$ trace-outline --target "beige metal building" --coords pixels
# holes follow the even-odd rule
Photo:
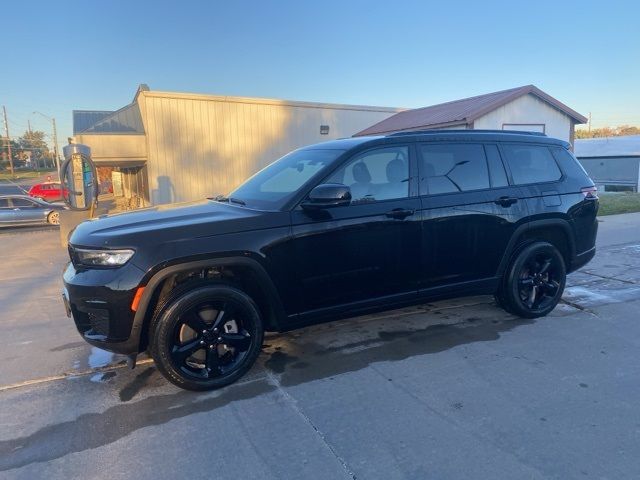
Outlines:
[[[385,134],[402,131],[437,129],[484,129],[537,131],[573,144],[576,124],[586,123],[587,118],[573,110],[558,100],[532,85],[505,90],[421,108],[403,111],[361,131],[357,135],[368,135]]]
[[[74,111],[74,141],[91,146],[93,158],[102,169],[102,180],[107,182],[104,172],[115,171],[111,174],[113,193],[136,199],[136,206],[193,200],[227,192],[260,169],[286,153],[302,146],[352,135],[401,111],[396,108],[345,105],[151,91],[141,84],[132,103],[115,112],[93,111]]]

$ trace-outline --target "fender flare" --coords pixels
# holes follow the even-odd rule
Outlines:
[[[523,224],[516,228],[508,244],[498,268],[497,275],[502,276],[515,252],[519,242],[528,231],[534,230],[540,227],[560,227],[564,232],[568,240],[569,257],[571,261],[575,256],[575,244],[574,233],[568,220],[561,218],[544,219],[534,220]],[[569,269],[569,263],[566,268]]]
[[[134,318],[129,342],[133,340],[139,345],[144,324],[148,314],[148,309],[154,293],[160,284],[170,276],[180,272],[197,269],[230,266],[239,266],[250,269],[258,277],[260,284],[266,291],[266,295],[270,299],[274,320],[268,324],[272,329],[279,330],[285,317],[284,309],[278,292],[272,280],[263,266],[257,261],[251,258],[235,256],[177,263],[164,268],[155,273],[144,286],[144,290],[139,303]]]

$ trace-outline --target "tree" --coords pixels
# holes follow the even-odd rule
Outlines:
[[[8,169],[10,164],[9,160],[7,144],[6,137],[0,137],[0,147],[1,145],[0,154],[0,168]],[[21,166],[22,162],[20,155],[20,145],[14,140],[10,140],[13,163],[14,167]]]
[[[594,138],[617,136],[640,135],[640,128],[635,126],[624,125],[617,127],[604,127],[590,130],[584,129],[578,129],[574,132],[577,139]]]
[[[23,135],[17,140],[19,147],[20,155],[20,159],[26,162],[28,158],[31,160],[31,164],[36,167],[45,167],[53,165],[53,154],[50,150],[45,138],[45,133],[41,131],[25,131]]]

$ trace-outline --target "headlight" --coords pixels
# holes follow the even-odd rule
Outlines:
[[[92,266],[115,267],[123,265],[133,256],[134,251],[130,249],[114,250],[100,250],[74,249],[74,253],[78,262],[79,263],[86,266]]]

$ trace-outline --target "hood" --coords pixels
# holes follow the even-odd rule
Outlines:
[[[78,246],[115,248],[145,246],[190,239],[263,228],[267,227],[269,217],[278,216],[278,212],[268,212],[253,210],[242,206],[208,200],[194,202],[162,205],[129,212],[107,215],[85,221],[76,227],[69,240],[71,244]]]

